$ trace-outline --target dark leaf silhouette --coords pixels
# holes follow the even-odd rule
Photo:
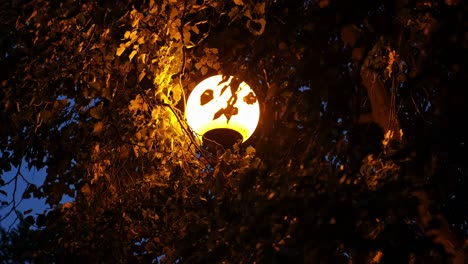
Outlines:
[[[213,120],[215,120],[222,116],[224,113],[225,115],[225,109],[223,108],[219,109],[213,116]]]
[[[220,96],[223,95],[225,91],[226,91],[229,86],[230,85],[226,85],[222,87],[220,92]]]
[[[238,113],[238,108],[232,105],[228,105],[224,110],[223,112],[227,119],[228,124],[230,120],[233,115],[237,115]]]
[[[229,85],[231,92],[232,95],[236,95],[240,85],[242,81],[239,78],[235,77],[233,77]]]
[[[200,99],[200,105],[202,105],[202,106],[210,102],[214,98],[213,94],[213,90],[209,89],[207,89],[201,94]]]
[[[250,105],[250,104],[254,104],[257,100],[257,99],[253,92],[251,92],[243,98],[244,102],[245,102]]]

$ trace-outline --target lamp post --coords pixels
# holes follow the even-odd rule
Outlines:
[[[257,97],[249,85],[232,76],[215,75],[204,80],[195,87],[187,99],[186,114],[187,122],[201,142],[214,141],[226,147],[230,147],[240,139],[243,143],[252,135],[256,128],[259,121],[260,113],[260,109]]]

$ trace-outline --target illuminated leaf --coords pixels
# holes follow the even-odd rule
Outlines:
[[[254,147],[250,146],[249,145],[246,149],[246,155],[250,156],[255,154],[256,151]]]
[[[179,102],[177,101],[181,100],[183,90],[182,89],[178,83],[177,85],[175,85],[172,91],[172,96],[175,102]]]
[[[256,3],[254,8],[254,12],[259,15],[264,15],[265,11],[266,3],[264,2],[260,3]]]
[[[116,54],[118,56],[120,56],[125,50],[126,49],[126,45],[122,43],[121,43],[119,48],[117,49]]]
[[[146,64],[147,56],[147,54],[142,54],[139,56],[139,60],[140,59],[142,63]]]
[[[125,40],[126,39],[129,39],[130,38],[130,34],[131,32],[130,31],[126,31],[124,35]]]
[[[252,104],[256,103],[257,99],[255,94],[252,92],[251,92],[243,98],[243,101],[250,105],[251,104]]]
[[[198,28],[197,25],[194,25],[190,28],[194,33],[199,34],[200,33]]]
[[[232,8],[231,9],[228,14],[229,18],[232,20],[234,20],[238,18],[239,17],[239,13],[240,13],[239,9],[237,6]]]
[[[146,71],[143,70],[143,71],[139,73],[138,80],[138,82],[142,82],[141,81],[144,77],[146,75]]]
[[[98,122],[94,125],[93,134],[100,134],[102,130],[103,126],[103,122],[100,121]]]
[[[202,75],[206,75],[207,71],[208,73],[208,68],[204,66],[203,67],[202,66],[200,70],[202,74]]]
[[[129,56],[129,60],[132,60],[135,55],[136,55],[137,51],[138,50],[133,50]]]
[[[89,197],[91,194],[91,189],[88,184],[85,184],[81,189],[80,191],[87,197]]]
[[[247,26],[250,32],[255,35],[261,35],[264,31],[266,23],[266,20],[263,18],[259,19],[252,19],[247,21]]]
[[[94,118],[99,120],[103,118],[104,112],[102,108],[102,105],[99,105],[90,109],[90,115]]]

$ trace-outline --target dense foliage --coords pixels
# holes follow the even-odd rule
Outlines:
[[[464,130],[458,127],[465,112],[463,91],[467,82],[467,57],[466,8],[462,1],[452,0],[309,0],[219,1],[215,0],[111,1],[1,0],[0,175],[25,162],[29,167],[48,172],[42,186],[29,184],[23,197],[43,198],[54,209],[46,214],[24,217],[17,229],[1,232],[0,259],[6,262],[66,263],[71,262],[134,263],[463,263],[468,251],[468,207],[466,167],[462,158],[466,152]],[[251,85],[261,104],[261,120],[253,137],[228,149],[200,146],[184,119],[186,97],[199,81],[214,74],[235,75]],[[14,210],[18,201],[6,201],[0,194],[3,210]],[[28,181],[28,174],[17,172],[15,180]],[[74,197],[73,202],[60,203],[64,194]],[[2,176],[0,185],[10,184]]]

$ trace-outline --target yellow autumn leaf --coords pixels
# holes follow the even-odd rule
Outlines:
[[[124,38],[127,39],[129,38],[131,33],[129,32],[131,31],[126,31],[124,35]]]
[[[134,28],[138,28],[139,22],[139,17],[136,17],[132,22],[131,26]]]
[[[152,119],[157,119],[159,116],[159,108],[154,108],[152,111],[151,116],[152,114]]]
[[[146,73],[143,69],[143,71],[139,73],[138,79],[138,83],[139,82],[143,79],[146,74]]]
[[[179,101],[181,98],[182,93],[182,89],[181,89],[180,85],[176,84],[172,90],[172,96],[175,102],[175,103],[179,102]]]
[[[124,52],[126,48],[125,44],[121,43],[119,48],[117,50],[116,55],[119,56]]]
[[[133,60],[131,59],[136,55],[137,51],[135,50],[133,50],[129,56],[129,60]]]
[[[142,63],[146,64],[147,54],[142,54],[139,56],[139,60],[140,59]]]
[[[388,130],[384,136],[384,141],[383,139],[382,144],[385,148],[387,146],[389,142],[393,139],[393,132],[392,130]]]

